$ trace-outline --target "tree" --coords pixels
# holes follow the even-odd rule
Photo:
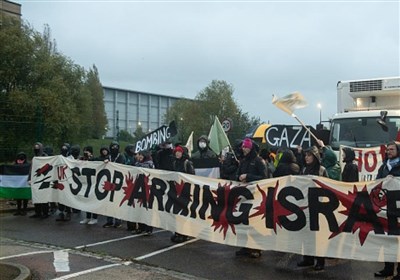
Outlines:
[[[92,133],[92,138],[99,139],[104,135],[106,124],[107,126],[107,119],[104,106],[104,94],[102,86],[100,82],[98,71],[95,65],[93,65],[93,69],[90,69],[87,75],[86,86],[90,92],[92,97],[92,115],[91,117],[94,121],[91,133]]]
[[[120,130],[119,132],[119,136],[118,141],[122,141],[130,143],[132,143],[134,139],[133,137],[128,131],[124,130]]]
[[[139,140],[145,136],[146,134],[143,130],[142,126],[140,124],[136,129],[134,133],[133,134],[133,141],[132,141],[133,143]]]
[[[195,140],[201,135],[208,135],[209,131],[214,120],[214,116],[218,116],[219,120],[222,121],[227,118],[231,119],[233,123],[233,129],[227,134],[232,145],[236,139],[242,139],[250,127],[261,122],[256,118],[250,118],[248,114],[243,112],[237,104],[233,97],[234,89],[232,85],[224,81],[217,80],[213,80],[207,87],[198,93],[194,100],[182,99],[177,101],[167,112],[165,118],[168,122],[174,120],[177,122],[178,129],[180,133],[188,137],[193,130]],[[186,139],[182,140],[185,144]]]
[[[38,140],[54,147],[60,147],[62,142],[76,143],[91,137],[100,138],[104,133],[107,121],[105,115],[102,89],[95,66],[87,72],[84,68],[76,64],[57,50],[55,41],[51,39],[50,27],[46,27],[42,34],[30,28],[28,24],[4,16],[0,30],[0,93],[0,128],[2,132],[0,136],[0,161],[13,159],[18,150],[31,151],[32,144]]]

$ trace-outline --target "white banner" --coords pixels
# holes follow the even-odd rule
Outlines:
[[[340,148],[340,153],[339,157],[340,159],[341,169],[343,170],[345,163],[342,162],[342,152],[343,148],[351,148],[355,153],[355,164],[357,164],[359,172],[359,181],[368,181],[375,180],[377,176],[378,170],[384,160],[385,156],[386,146],[384,145],[376,147],[366,148],[360,148],[352,147],[341,145]]]
[[[135,167],[111,163],[69,160],[61,156],[34,158],[32,173],[32,195],[34,203],[59,202],[77,209],[146,224],[202,239],[228,245],[309,255],[372,261],[400,262],[400,178],[393,177],[375,181],[355,183],[344,183],[317,176],[288,176],[263,180],[247,185],[240,183],[173,172]]]

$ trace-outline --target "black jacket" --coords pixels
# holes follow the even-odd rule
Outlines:
[[[173,167],[174,171],[190,174],[195,174],[193,163],[188,159],[184,157],[178,159],[176,157],[173,163]]]
[[[289,175],[298,175],[300,172],[300,166],[297,164],[295,155],[294,154],[291,150],[285,150],[282,154],[282,155],[276,168],[273,174],[273,177],[279,177]]]
[[[378,171],[377,178],[378,179],[387,177],[388,175],[397,176],[395,177],[400,177],[400,162],[393,167],[392,168],[389,172],[389,170],[387,166],[387,159],[380,167]]]
[[[237,174],[236,179],[239,180],[240,175],[245,174],[247,174],[247,177],[246,182],[258,181],[259,180],[266,179],[270,177],[270,174],[268,174],[268,170],[266,166],[265,162],[262,158],[258,156],[253,144],[253,147],[251,151],[247,155],[242,158],[239,165]]]
[[[359,173],[357,165],[353,162],[355,159],[355,154],[353,150],[353,149],[345,147],[343,150],[345,154],[345,158],[342,161],[346,163],[343,169],[341,177],[343,182],[358,182],[359,180]]]
[[[234,180],[236,180],[236,175],[238,167],[238,163],[235,158],[233,154],[234,153],[227,153],[225,156],[225,158],[221,165],[220,169],[221,171],[221,179]]]

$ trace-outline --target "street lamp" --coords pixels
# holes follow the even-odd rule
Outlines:
[[[318,103],[317,106],[319,109],[319,122],[321,125],[322,121],[322,107],[321,103]]]
[[[322,119],[322,107],[321,103],[318,103],[317,106],[319,109],[319,122],[316,126],[316,129],[319,130],[323,130]]]
[[[183,123],[184,119],[183,117],[180,117],[180,125],[179,123],[180,129],[180,133],[182,144],[183,146],[184,138],[184,127]]]

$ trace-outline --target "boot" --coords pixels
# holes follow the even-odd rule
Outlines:
[[[57,221],[65,221],[65,216],[63,212],[61,212],[56,220]]]

